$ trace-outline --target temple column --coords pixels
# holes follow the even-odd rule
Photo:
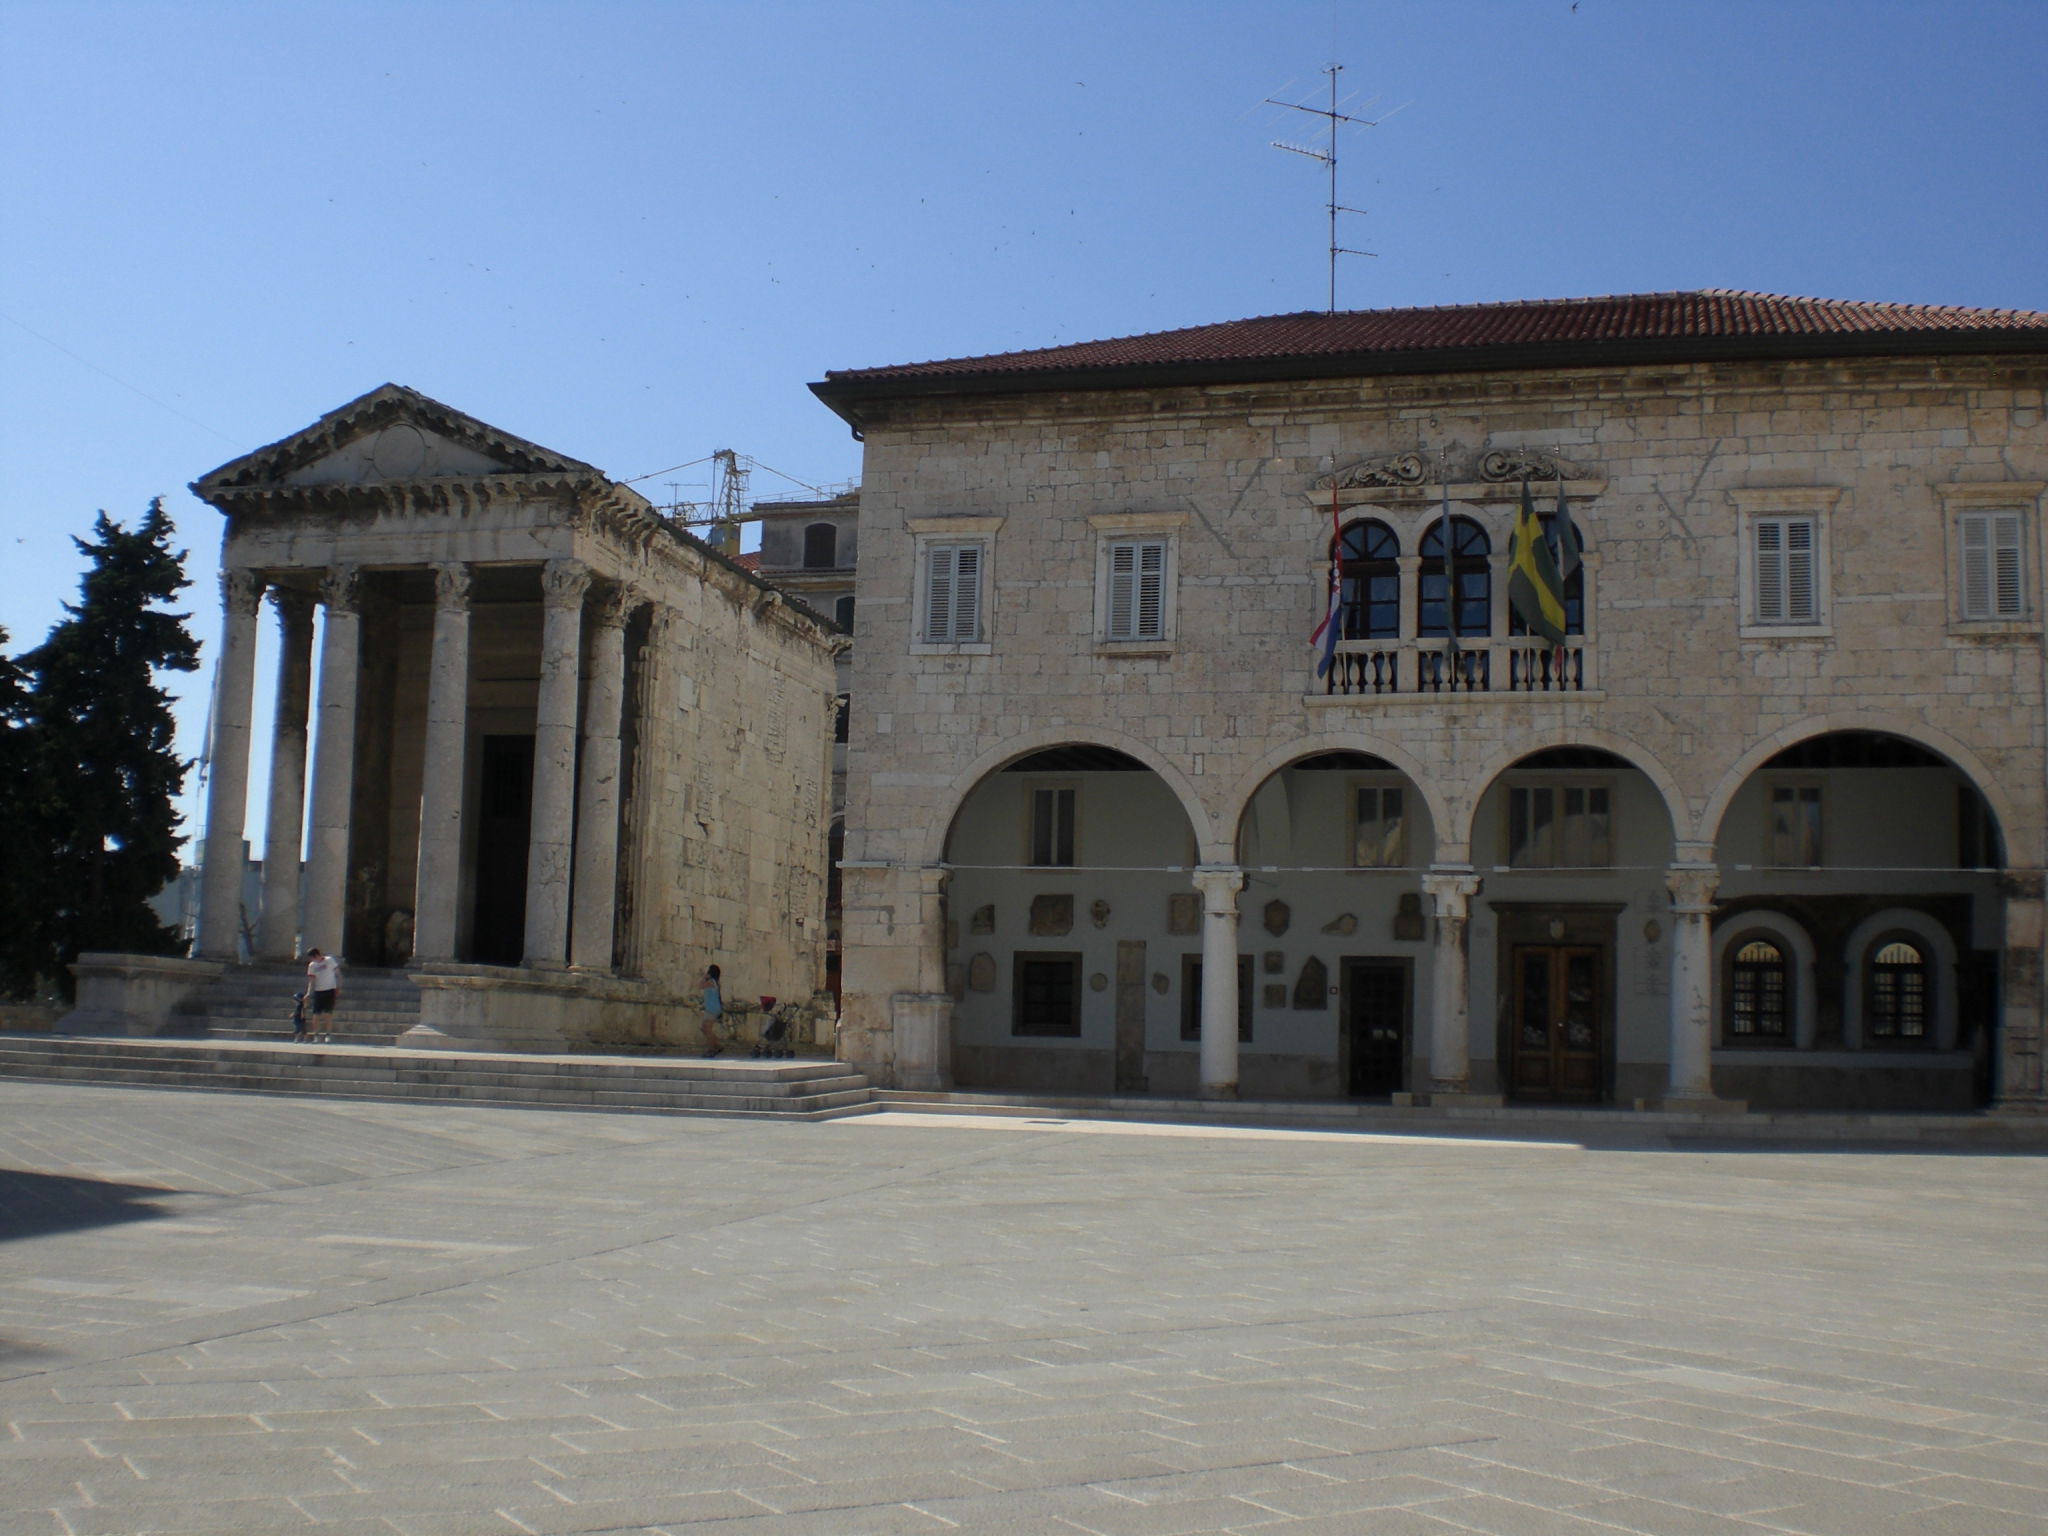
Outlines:
[[[579,672],[583,598],[592,576],[587,566],[573,559],[553,559],[542,570],[544,608],[533,777],[523,966],[560,969],[566,965],[570,907],[571,856],[573,847]]]
[[[214,704],[198,945],[199,957],[233,961],[239,957],[248,767],[256,642],[256,618],[264,583],[247,569],[228,569],[219,574],[223,605],[223,633]]]
[[[2044,890],[2041,876],[2013,871],[2003,876],[2005,944],[2001,953],[1999,1019],[1993,1102],[1998,1110],[2038,1114],[2048,1109],[2048,1080],[2044,1080],[2043,998]]]
[[[1719,869],[1710,864],[1673,864],[1665,879],[1672,898],[1672,941],[1669,1008],[1669,1081],[1665,1103],[1673,1108],[1715,1099],[1711,1073],[1712,1005],[1711,917],[1719,881]]]
[[[262,906],[256,952],[266,960],[288,960],[297,956],[301,893],[300,883],[304,828],[314,598],[309,593],[273,586],[270,595],[280,629],[280,652],[276,682],[270,779],[263,864]]]
[[[1432,955],[1432,991],[1429,1048],[1429,1074],[1431,1095],[1464,1094],[1470,1092],[1469,953],[1470,903],[1482,884],[1469,865],[1434,866],[1421,880],[1423,891],[1431,898],[1436,919]]]
[[[330,568],[320,588],[325,615],[312,780],[311,826],[305,883],[304,941],[308,948],[319,947],[331,955],[341,955],[344,946],[358,682],[360,578],[356,566],[343,565]]]
[[[612,969],[620,807],[619,803],[620,737],[625,686],[624,625],[638,598],[627,588],[610,590],[596,605],[577,808],[570,960],[575,967],[604,971]]]
[[[1203,899],[1201,1031],[1200,1062],[1201,1095],[1206,1098],[1233,1099],[1239,1095],[1238,924],[1237,895],[1244,885],[1244,871],[1233,866],[1201,866],[1193,871],[1193,880]]]
[[[450,962],[455,959],[461,874],[462,824],[466,768],[470,618],[470,569],[465,563],[453,562],[434,565],[436,594],[426,718],[419,846],[415,899],[414,960]]]

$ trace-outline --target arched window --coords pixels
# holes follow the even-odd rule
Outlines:
[[[1342,531],[1338,555],[1342,588],[1342,639],[1391,639],[1399,636],[1399,598],[1398,543],[1391,529],[1375,519],[1350,522]]]
[[[1564,580],[1562,595],[1566,614],[1565,630],[1568,635],[1582,635],[1584,631],[1585,608],[1584,599],[1585,569],[1581,564]],[[1525,636],[1531,633],[1521,617],[1510,608],[1509,621],[1509,633],[1513,636]],[[1550,542],[1555,555],[1556,543],[1550,532],[1554,518],[1553,514],[1539,514],[1546,540]]]
[[[1447,570],[1442,519],[1433,522],[1420,542],[1419,603],[1419,636],[1442,637],[1452,633],[1447,616],[1455,618],[1456,633],[1461,637],[1489,635],[1491,618],[1490,540],[1482,527],[1470,518],[1455,517],[1450,521],[1453,533]]]
[[[848,634],[852,632],[856,598],[852,595],[845,595],[836,599],[834,613],[835,620]]]
[[[1791,1039],[1790,978],[1786,954],[1771,938],[1757,936],[1742,944],[1732,955],[1727,998],[1726,1038],[1730,1044],[1786,1043]]]
[[[1871,953],[1866,990],[1866,1042],[1894,1045],[1926,1044],[1932,1037],[1933,1004],[1931,967],[1922,948],[1905,937],[1889,937]]]
[[[829,569],[837,567],[837,527],[830,522],[817,522],[807,526],[804,535],[803,565],[805,569]]]

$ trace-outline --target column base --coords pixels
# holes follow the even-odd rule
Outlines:
[[[1202,1099],[1223,1102],[1236,1101],[1240,1095],[1238,1082],[1222,1084],[1213,1084],[1205,1083],[1201,1085],[1199,1095]]]

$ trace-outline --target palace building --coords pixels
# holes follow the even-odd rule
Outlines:
[[[842,1054],[884,1083],[1077,1093],[1851,1108],[2042,1107],[2042,871],[2048,816],[2041,512],[2048,467],[2048,314],[1706,293],[1282,316],[1030,352],[834,372],[812,388],[864,441],[844,869]],[[1526,632],[1506,594],[1525,497],[1553,539],[1562,507],[1584,551],[1562,590],[1563,642]],[[1334,606],[1337,639],[1324,671],[1309,636]]]

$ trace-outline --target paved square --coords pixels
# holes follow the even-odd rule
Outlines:
[[[1599,1149],[1310,1133],[952,1121],[901,1114],[810,1125],[273,1099],[0,1082],[0,1528],[9,1533],[251,1532],[456,1533],[691,1531],[788,1536],[965,1531],[1550,1536],[1585,1533],[1985,1536],[2048,1532],[2048,1159],[2024,1155]]]

